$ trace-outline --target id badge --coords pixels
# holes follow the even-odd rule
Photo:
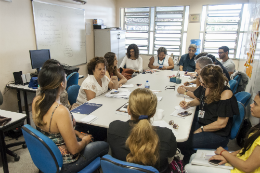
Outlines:
[[[204,118],[205,111],[201,110],[199,110],[198,117],[200,118]]]

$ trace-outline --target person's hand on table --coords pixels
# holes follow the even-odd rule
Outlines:
[[[191,85],[190,84],[190,82],[186,82],[182,85],[187,86]]]
[[[184,93],[186,90],[184,86],[179,86],[177,90],[178,93],[180,94],[184,94]]]
[[[186,109],[189,107],[189,102],[183,101],[181,101],[180,104],[179,104],[181,108]]]
[[[215,152],[215,154],[220,155],[220,153],[224,150],[226,150],[222,147],[218,147]]]
[[[209,161],[212,160],[220,160],[222,161],[218,164],[221,165],[227,163],[227,161],[223,156],[219,155],[216,155],[212,156],[209,160]]]
[[[167,67],[164,67],[164,66],[160,69],[163,70],[167,70]]]

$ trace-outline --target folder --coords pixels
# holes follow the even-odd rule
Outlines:
[[[102,106],[102,104],[89,103],[87,102],[79,106],[71,111],[73,113],[83,114],[87,114],[87,115],[93,112]]]

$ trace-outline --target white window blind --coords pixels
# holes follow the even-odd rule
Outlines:
[[[125,8],[121,9],[121,26],[126,30],[126,49],[131,44],[137,44],[139,48],[141,54],[156,54],[159,47],[165,47],[167,50],[169,55],[171,54],[180,56],[182,52],[186,45],[182,46],[183,44],[183,33],[185,38],[187,30],[183,28],[185,23],[187,25],[188,18],[187,14],[189,10],[188,6],[179,6],[177,7],[153,7],[131,8]]]

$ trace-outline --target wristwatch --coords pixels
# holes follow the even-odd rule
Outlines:
[[[203,126],[200,127],[202,132],[204,132],[203,128],[205,127]]]
[[[187,95],[187,90],[188,92],[187,88],[184,92],[184,95]]]

